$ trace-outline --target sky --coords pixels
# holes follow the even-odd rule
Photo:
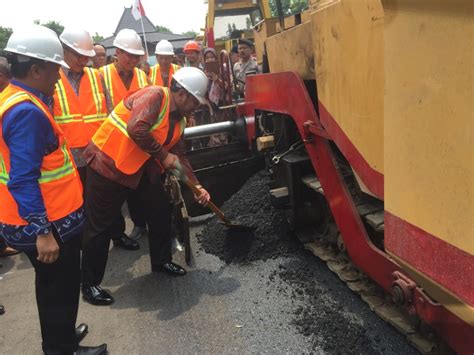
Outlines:
[[[132,5],[133,0],[4,0],[0,0],[0,26],[16,29],[20,26],[32,24],[37,18],[42,23],[51,20],[59,21],[64,27],[68,25],[85,29],[93,35],[97,33],[105,37],[111,36],[115,30],[124,8]],[[208,4],[204,4],[204,0],[140,0],[147,16],[153,24],[167,27],[175,33],[179,34],[192,29],[197,32],[205,26],[205,18]]]

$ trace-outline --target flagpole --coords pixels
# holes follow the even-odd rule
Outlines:
[[[149,56],[147,44],[145,32],[144,27],[143,19],[143,15],[141,15],[140,18],[142,29],[142,31],[144,39],[145,44],[146,58],[147,56],[146,61],[148,61]]]

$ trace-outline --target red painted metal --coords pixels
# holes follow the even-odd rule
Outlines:
[[[355,146],[323,104],[320,102],[318,103],[321,122],[326,130],[333,139],[350,164],[354,169],[367,187],[374,195],[383,200],[384,196],[384,175],[372,168]]]
[[[231,62],[228,54],[226,50],[221,50],[219,55],[220,71],[221,78],[223,82],[225,87],[224,91],[223,106],[232,105],[232,83],[231,79],[232,73]]]
[[[405,221],[389,212],[385,210],[385,249],[409,264],[417,270],[428,276],[436,282],[443,286],[469,305],[474,307],[474,256]]]
[[[371,243],[344,181],[336,168],[333,155],[327,140],[323,135],[323,129],[303,81],[296,73],[288,72],[249,76],[246,80],[246,104],[238,109],[240,113],[250,117],[254,116],[256,110],[261,110],[279,113],[291,116],[295,123],[305,143],[305,147],[314,168],[317,173],[333,215],[343,238],[349,254],[355,264],[384,289],[388,292],[392,293],[393,275],[396,271],[408,278],[401,268],[389,255],[378,249]],[[415,310],[428,324],[438,331],[455,350],[466,350],[466,339],[474,339],[474,329],[440,305],[434,303],[417,289],[412,294],[417,297],[411,301],[415,306]],[[449,321],[449,326],[445,324],[445,319]]]
[[[306,121],[303,126],[306,134],[309,135],[313,134],[329,140],[331,139],[328,133],[319,125],[311,121]]]
[[[215,41],[213,28],[211,27],[206,30],[206,39],[207,47],[214,48],[215,48]]]

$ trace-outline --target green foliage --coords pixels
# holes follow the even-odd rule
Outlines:
[[[282,8],[284,16],[288,16],[296,14],[301,12],[305,10],[308,6],[308,1],[306,0],[280,0],[282,5]],[[271,11],[271,13],[273,17],[278,17],[278,13],[277,9],[276,0],[269,0],[269,4]]]
[[[182,35],[194,38],[198,35],[198,32],[197,32],[193,30],[188,30],[190,31],[183,32]]]
[[[93,41],[94,43],[98,43],[102,41],[104,38],[104,37],[100,35],[96,32],[94,36],[93,37]]]
[[[246,29],[251,29],[252,27],[252,21],[250,17],[247,17],[246,20]]]
[[[61,23],[53,20],[48,21],[44,23],[40,23],[40,21],[38,20],[34,20],[34,22],[35,24],[44,26],[54,31],[58,36],[63,32],[64,28],[64,26],[60,24]]]
[[[4,49],[9,38],[12,33],[12,29],[10,28],[0,26],[0,52]]]
[[[157,25],[156,28],[157,31],[161,33],[165,33],[170,34],[173,32],[170,29],[164,26],[161,26]]]

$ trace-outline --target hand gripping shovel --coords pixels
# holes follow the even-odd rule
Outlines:
[[[228,219],[222,211],[210,200],[207,205],[208,208],[215,213],[225,226],[231,230],[236,231],[251,231],[255,229],[254,227],[248,226],[243,225],[235,221]],[[187,185],[195,195],[199,196],[201,193],[200,189],[189,179],[182,165],[178,161],[176,164],[176,169],[171,170],[172,174],[174,175]]]

